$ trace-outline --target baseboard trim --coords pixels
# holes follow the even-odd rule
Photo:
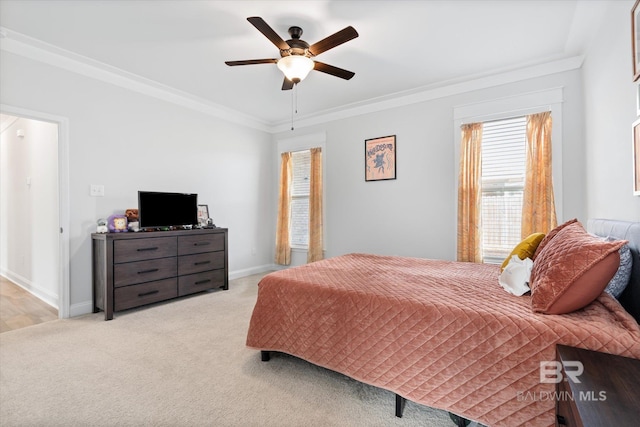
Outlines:
[[[229,279],[231,280],[240,278],[255,274],[261,273],[274,270],[274,264],[267,264],[263,265],[240,270],[233,271],[229,273]]]
[[[57,310],[59,309],[58,304],[59,296],[48,291],[43,289],[34,283],[22,276],[4,269],[0,269],[0,274],[34,296]]]

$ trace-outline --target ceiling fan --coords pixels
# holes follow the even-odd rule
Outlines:
[[[294,25],[288,29],[291,39],[284,41],[261,17],[250,17],[246,19],[273,43],[280,51],[280,59],[262,59],[231,61],[224,62],[230,66],[275,63],[285,75],[282,90],[290,90],[296,84],[303,80],[312,69],[347,80],[351,79],[356,73],[311,59],[320,54],[339,45],[358,37],[358,33],[353,27],[349,26],[311,45],[299,38],[303,32],[302,28]]]

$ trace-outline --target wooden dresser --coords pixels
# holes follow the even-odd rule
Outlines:
[[[556,385],[556,426],[585,427],[634,427],[640,425],[640,360],[561,345],[557,345],[557,360],[563,366],[561,379]],[[573,381],[565,370],[565,366],[570,366],[574,376],[580,372],[575,369],[580,366],[583,370],[578,377],[579,383]]]
[[[93,312],[104,310],[106,320],[112,319],[115,312],[215,288],[228,289],[228,230],[223,228],[189,230],[92,234],[93,296]]]

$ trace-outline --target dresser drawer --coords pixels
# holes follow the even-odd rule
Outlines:
[[[225,249],[225,237],[224,233],[214,233],[208,234],[186,236],[178,236],[178,255],[185,255],[215,251],[221,251]]]
[[[149,238],[125,240],[118,240],[114,242],[114,263],[119,263],[160,258],[176,256],[177,252],[177,237],[158,237],[156,238]]]
[[[225,272],[225,269],[215,270],[178,277],[178,295],[181,296],[190,294],[213,288],[219,288],[224,286]]]
[[[178,274],[179,276],[217,269],[223,269],[225,265],[225,252],[221,251],[190,255],[178,257]]]
[[[114,311],[123,310],[164,300],[177,297],[177,277],[169,279],[117,288],[114,291]]]
[[[118,287],[168,278],[177,276],[177,257],[164,258],[118,264],[114,265],[114,287]]]

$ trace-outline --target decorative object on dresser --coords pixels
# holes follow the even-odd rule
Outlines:
[[[208,205],[199,205],[197,206],[198,212],[198,225],[202,226],[206,226],[207,225],[210,218],[209,214]]]
[[[640,360],[616,355],[561,345],[556,346],[557,353],[556,358],[558,369],[562,369],[556,378],[556,426],[628,427],[637,426],[640,415],[638,403],[640,396]],[[574,381],[571,377],[577,377],[579,382]]]
[[[115,312],[215,288],[228,289],[228,230],[224,228],[153,232],[92,234],[93,282],[93,312],[104,310],[106,320],[112,319]]]
[[[117,233],[118,232],[128,232],[127,224],[127,220],[126,216],[122,215],[112,215],[108,217],[108,231]]]

